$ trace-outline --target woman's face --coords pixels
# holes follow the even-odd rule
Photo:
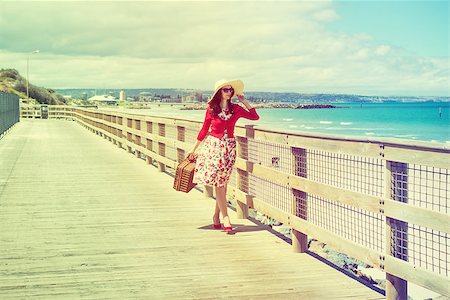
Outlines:
[[[222,98],[227,100],[231,98],[234,93],[234,90],[231,85],[228,85],[221,88]]]

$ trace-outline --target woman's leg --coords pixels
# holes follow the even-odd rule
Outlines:
[[[220,222],[220,209],[218,204],[218,200],[216,198],[215,212],[213,216],[214,224],[219,224]]]
[[[216,192],[216,204],[219,208],[221,213],[222,213],[224,223],[224,227],[228,227],[231,226],[227,211],[226,191],[227,187],[225,186],[223,187],[217,187],[215,188]]]

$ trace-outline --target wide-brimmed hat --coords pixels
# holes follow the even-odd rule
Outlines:
[[[244,89],[244,85],[243,81],[239,80],[227,80],[223,79],[218,81],[215,83],[215,88],[214,92],[211,97],[208,101],[208,103],[213,99],[216,94],[222,87],[230,85],[234,90],[234,92],[233,97],[238,96],[236,95],[242,94]]]

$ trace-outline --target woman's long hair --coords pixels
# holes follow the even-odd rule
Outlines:
[[[209,104],[209,107],[213,116],[217,116],[222,110],[220,106],[220,104],[222,97],[222,89],[219,89],[216,93],[213,98]],[[233,114],[233,108],[231,102],[231,98],[232,98],[234,94],[234,90],[232,94],[230,97],[227,102],[228,102],[227,105],[229,109],[228,113],[231,114]]]

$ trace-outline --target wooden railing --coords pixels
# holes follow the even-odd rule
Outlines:
[[[228,195],[236,199],[238,217],[248,218],[250,207],[282,222],[292,228],[292,241],[294,252],[306,252],[308,236],[327,244],[339,251],[386,272],[386,299],[406,299],[408,281],[449,297],[450,218],[449,213],[450,175],[450,151],[447,145],[384,139],[367,141],[362,139],[343,139],[330,136],[279,132],[252,126],[237,127],[235,132],[238,143],[236,169],[229,181]],[[90,109],[71,108],[60,112],[92,131],[151,164],[156,165],[160,171],[174,170],[194,144],[201,122]],[[203,192],[208,196],[213,196],[212,188],[206,187]]]
[[[20,104],[20,117],[24,119],[29,119],[27,118],[36,119],[40,119],[44,118],[53,119],[65,119],[72,120],[73,111],[74,107],[63,105],[36,105]],[[47,116],[44,115],[47,114]]]

